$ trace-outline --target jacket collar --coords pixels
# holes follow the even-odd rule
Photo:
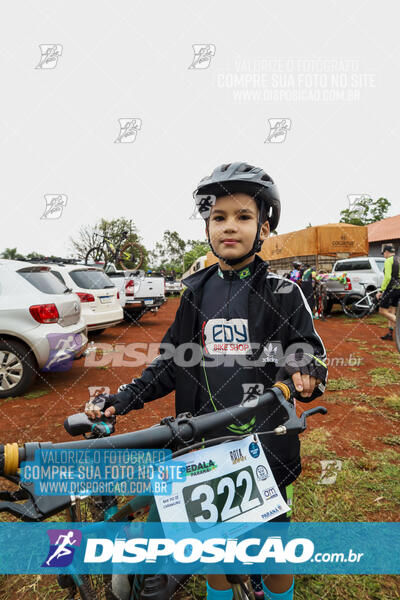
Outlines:
[[[208,267],[181,280],[182,284],[184,285],[194,292],[195,292],[204,285],[205,281],[215,273],[218,271],[219,264],[216,263]],[[258,273],[264,269],[259,266],[262,262],[266,271],[266,266],[264,261],[262,260],[260,256],[256,254],[254,262],[255,270]]]

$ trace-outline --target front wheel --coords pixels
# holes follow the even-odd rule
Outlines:
[[[24,394],[32,385],[36,377],[37,369],[37,365],[32,350],[20,342],[12,340],[0,339],[0,398],[20,396]]]
[[[139,244],[132,242],[128,242],[123,245],[119,253],[118,259],[116,263],[121,265],[122,269],[127,270],[131,269],[134,270],[139,269],[142,264],[143,260],[143,253],[142,249]]]
[[[352,318],[361,318],[365,316],[369,313],[370,308],[367,304],[367,300],[362,296],[358,294],[348,294],[343,298],[342,305],[344,313],[348,316]]]
[[[85,265],[94,264],[105,267],[107,263],[107,255],[104,248],[100,247],[95,247],[90,249],[87,253],[85,259]]]

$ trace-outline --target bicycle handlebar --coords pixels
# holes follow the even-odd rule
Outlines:
[[[277,382],[263,394],[233,407],[194,417],[189,413],[163,419],[159,425],[133,432],[105,437],[93,438],[77,441],[55,443],[47,442],[29,442],[20,447],[15,443],[0,445],[0,475],[15,483],[19,483],[18,470],[22,461],[34,461],[35,450],[45,448],[80,449],[125,449],[184,448],[201,441],[203,437],[221,427],[229,425],[236,419],[248,419],[257,411],[268,406],[272,402],[277,402],[287,415],[287,420],[270,432],[259,432],[274,435],[297,435],[307,428],[306,418],[316,413],[327,414],[327,408],[319,406],[303,412],[298,418],[294,405],[290,400],[295,391],[293,382],[289,380],[284,382]],[[5,511],[28,521],[40,521],[60,511],[71,503],[71,496],[35,496],[33,482],[20,482],[21,498],[16,498],[16,492],[0,492],[0,500],[7,500],[0,503],[0,512]],[[78,418],[84,417],[88,432],[93,431],[100,423],[105,421],[104,417],[97,420],[89,420],[85,413],[79,413],[68,418],[65,424],[66,429],[76,426],[76,420],[81,428],[80,433],[84,433]],[[24,504],[15,504],[17,499],[28,498]],[[97,429],[97,435],[110,435],[106,432]]]

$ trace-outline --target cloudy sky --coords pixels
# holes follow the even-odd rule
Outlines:
[[[282,218],[278,229],[280,234],[307,226],[338,221],[340,209],[348,207],[348,196],[358,194],[387,197],[392,203],[389,215],[400,213],[398,166],[395,157],[399,155],[399,68],[398,3],[351,0],[347,2],[308,0],[301,2],[181,0],[155,3],[127,0],[86,0],[82,2],[45,0],[3,4],[0,22],[0,59],[2,78],[0,125],[1,176],[1,249],[12,246],[24,253],[34,250],[65,257],[69,252],[69,235],[75,236],[81,225],[95,223],[98,219],[122,216],[134,219],[146,246],[151,249],[166,229],[177,230],[184,239],[202,238],[203,222],[193,217],[192,192],[200,178],[222,163],[242,160],[264,168],[278,184],[282,202]],[[57,200],[59,209],[45,212],[46,202],[52,207]]]

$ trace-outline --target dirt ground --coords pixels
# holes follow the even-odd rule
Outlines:
[[[399,430],[400,412],[400,358],[393,342],[382,341],[380,337],[386,330],[386,322],[376,314],[363,320],[350,320],[337,311],[328,319],[314,322],[327,350],[329,369],[328,390],[322,398],[311,403],[297,403],[298,411],[320,404],[328,408],[327,416],[317,415],[310,419],[308,430],[303,436],[303,473],[296,484],[297,512],[295,520],[350,521],[399,521],[399,502],[395,503],[397,473],[392,475],[400,440]],[[90,355],[90,361],[83,359],[74,362],[69,372],[42,375],[26,396],[0,400],[0,439],[2,443],[10,442],[45,441],[58,442],[71,440],[62,424],[68,415],[81,411],[89,397],[89,386],[108,386],[114,393],[120,384],[128,382],[143,371],[143,366],[116,366],[122,359],[121,344],[142,343],[153,344],[149,359],[157,355],[157,346],[173,319],[179,303],[178,297],[168,300],[156,315],[148,313],[135,325],[122,324],[91,338],[104,352]],[[398,598],[398,577],[372,576],[332,576],[327,587],[325,577],[297,576],[296,600],[345,599],[390,600]],[[65,599],[53,576],[15,576],[0,576],[0,600]],[[144,409],[118,417],[116,433],[121,433],[144,428],[157,423],[165,416],[174,414],[174,393],[148,404]],[[316,485],[321,457],[344,459],[345,469],[341,485],[328,487]],[[178,595],[181,600],[204,599],[204,584],[194,577],[192,590]],[[9,486],[8,482],[4,481],[3,490]]]
[[[309,420],[310,430],[322,424],[331,431],[330,444],[341,456],[357,453],[353,443],[356,438],[368,449],[380,449],[383,444],[381,437],[398,432],[398,422],[388,420],[388,411],[383,401],[386,396],[400,394],[400,380],[395,376],[400,370],[394,342],[381,341],[380,337],[385,331],[385,322],[375,315],[366,320],[350,320],[335,311],[330,319],[315,321],[316,328],[327,349],[329,368],[329,377],[334,389],[330,389],[330,383],[324,397],[310,404],[299,404],[299,408],[309,408],[314,405],[326,403],[330,413],[326,416],[317,416]],[[142,372],[144,366],[114,366],[122,352],[117,345],[135,342],[145,342],[153,344],[153,356],[157,354],[156,348],[173,319],[179,303],[179,298],[170,298],[161,308],[157,314],[148,313],[135,325],[121,324],[97,336],[93,334],[91,338],[95,344],[104,344],[110,361],[109,365],[104,365],[104,354],[99,366],[85,366],[85,359],[76,360],[69,372],[44,374],[38,377],[32,390],[23,397],[0,400],[0,433],[2,443],[11,442],[44,441],[59,442],[72,438],[64,431],[63,422],[68,415],[82,411],[85,403],[89,398],[88,386],[109,386],[113,394],[121,383],[126,383]],[[143,410],[133,411],[127,415],[118,417],[117,432],[121,433],[143,428],[157,423],[165,416],[174,414],[174,393],[147,404]],[[377,368],[383,369],[382,375],[384,384],[374,385],[369,372]],[[386,378],[384,369],[395,370],[394,376]],[[373,407],[367,409],[365,402]],[[96,360],[102,358],[97,353]]]

